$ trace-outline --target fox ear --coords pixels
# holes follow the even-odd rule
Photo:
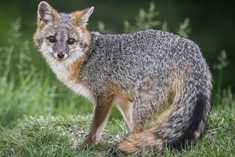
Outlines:
[[[88,23],[89,19],[92,14],[94,10],[94,9],[93,5],[92,7],[85,9],[81,11],[77,11],[73,13],[72,14],[72,18],[75,24],[76,25],[82,27],[86,27]]]
[[[47,2],[43,1],[41,1],[38,6],[38,21],[41,23],[47,24],[48,23],[53,22],[59,19],[59,15]]]

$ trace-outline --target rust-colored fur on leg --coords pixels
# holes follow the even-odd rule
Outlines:
[[[111,112],[113,96],[111,95],[110,95],[106,97],[101,96],[97,96],[97,103],[95,107],[94,114],[91,127],[90,130],[90,132],[86,138],[83,144],[79,145],[75,144],[75,146],[73,147],[80,149],[96,143],[96,141],[100,141],[98,140],[100,139],[104,128],[109,117],[110,112]],[[107,93],[106,95],[108,95]]]

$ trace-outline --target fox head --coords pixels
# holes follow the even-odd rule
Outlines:
[[[94,7],[87,8],[81,11],[77,11],[67,14],[63,13],[59,13],[46,2],[43,1],[38,4],[37,19],[37,28],[36,32],[34,36],[34,42],[36,46],[43,55],[44,57],[48,58],[48,57],[52,58],[57,61],[63,61],[71,58],[75,59],[84,56],[89,49],[90,41],[91,40],[90,33],[86,28],[89,18],[93,12]]]

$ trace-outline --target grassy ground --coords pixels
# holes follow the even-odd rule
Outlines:
[[[74,150],[72,146],[73,142],[81,142],[84,138],[87,132],[91,117],[87,115],[77,112],[77,114],[72,114],[68,109],[66,114],[62,115],[58,113],[53,113],[45,107],[35,103],[33,105],[39,105],[42,112],[45,108],[45,113],[41,114],[41,113],[34,115],[29,112],[27,112],[18,119],[13,120],[14,124],[2,126],[0,129],[0,156],[7,157],[54,157],[75,157],[79,156],[83,157],[94,156],[112,156],[117,155],[122,156],[122,154],[116,153],[116,145],[127,132],[123,121],[117,119],[111,119],[106,127],[104,137],[100,144],[98,144],[86,150]],[[223,105],[213,107],[213,109],[210,115],[209,124],[209,129],[205,137],[200,140],[197,144],[188,150],[180,152],[165,151],[161,156],[170,157],[189,156],[214,157],[230,157],[234,156],[235,152],[235,100],[234,102],[230,96],[223,100]],[[8,111],[15,111],[15,108],[12,108],[0,114],[4,113],[13,114]],[[142,156],[155,156],[148,153],[143,152]],[[50,98],[46,98],[42,102],[48,103]],[[11,98],[20,101],[19,98]],[[0,103],[2,109],[3,108],[2,103]],[[21,98],[25,100],[25,97]]]

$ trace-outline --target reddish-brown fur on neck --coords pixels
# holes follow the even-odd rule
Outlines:
[[[69,65],[68,64],[69,77],[67,77],[71,80],[75,80],[76,81],[79,75],[81,65],[82,65],[85,59],[84,58],[84,57],[81,58],[75,61]]]

